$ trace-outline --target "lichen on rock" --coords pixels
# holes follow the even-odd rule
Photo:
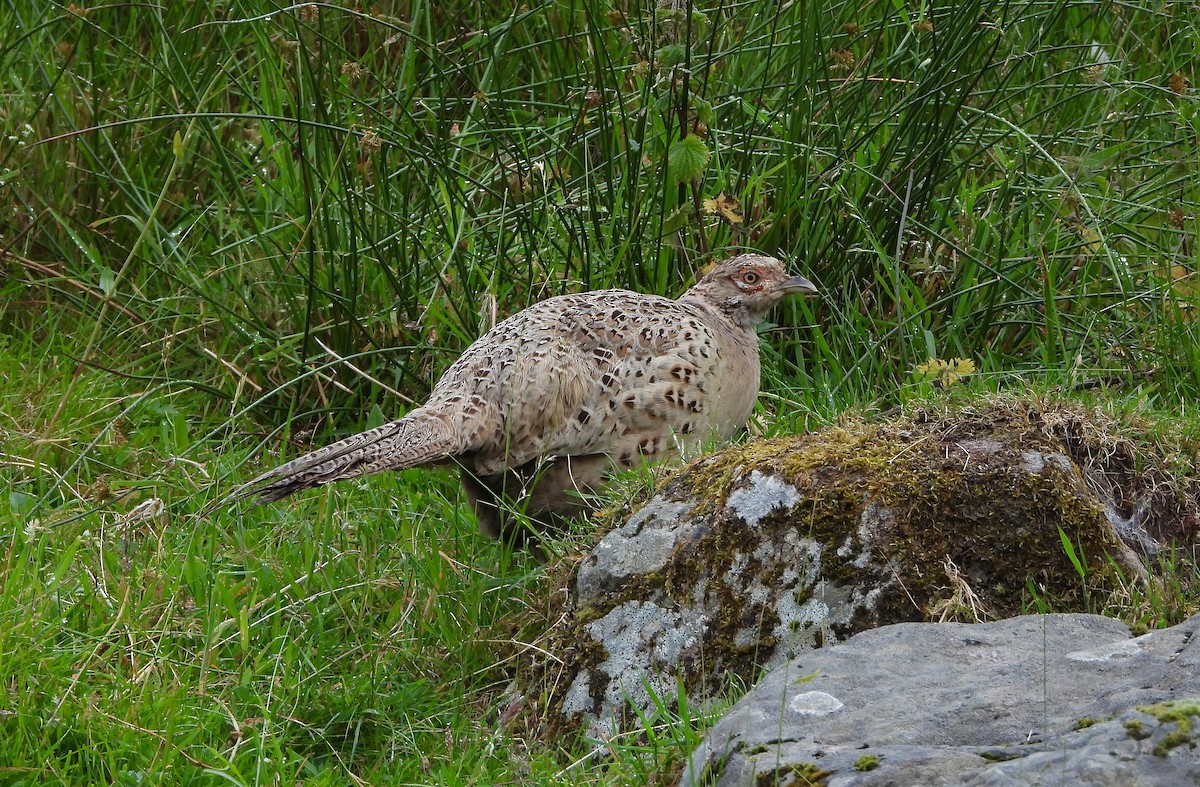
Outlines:
[[[1088,600],[1144,574],[1142,555],[1156,548],[1164,532],[1147,513],[1137,514],[1135,491],[1118,486],[1095,457],[1126,459],[1110,445],[1102,452],[1069,428],[1070,420],[1047,407],[1006,403],[984,411],[942,417],[920,412],[880,424],[853,419],[815,434],[747,443],[694,462],[679,473],[623,525],[609,532],[579,564],[571,586],[571,607],[546,637],[549,658],[534,667],[528,681],[552,730],[582,727],[600,738],[625,729],[634,715],[673,701],[679,686],[694,708],[724,693],[732,680],[747,686],[763,672],[802,652],[887,623],[926,620],[962,608],[976,619],[1009,617],[1027,609],[1033,592],[1062,609],[1083,609]]]

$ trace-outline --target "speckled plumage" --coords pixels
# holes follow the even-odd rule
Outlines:
[[[300,490],[359,475],[452,460],[462,465],[464,485],[485,533],[501,536],[507,507],[518,503],[536,522],[574,513],[613,465],[630,466],[711,437],[725,441],[744,426],[751,413],[759,385],[758,339],[753,327],[785,294],[817,291],[805,278],[789,277],[780,261],[752,253],[724,261],[677,300],[618,289],[559,296],[536,304],[504,320],[469,347],[436,384],[427,402],[396,421],[345,439],[284,464],[241,487],[234,496],[276,500]]]

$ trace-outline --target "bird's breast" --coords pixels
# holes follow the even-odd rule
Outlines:
[[[721,349],[721,359],[712,409],[712,433],[721,440],[728,440],[744,427],[752,413],[759,389],[761,372],[756,336],[754,344],[749,346],[743,341],[728,341]]]

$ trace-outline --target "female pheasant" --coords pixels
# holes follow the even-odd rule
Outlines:
[[[262,474],[234,492],[234,499],[256,495],[260,501],[278,500],[301,490],[352,477],[434,463],[456,463],[483,533],[520,542],[524,537],[510,527],[510,511],[524,511],[538,526],[549,526],[578,511],[609,470],[659,458],[677,449],[709,439],[727,440],[745,425],[752,411],[760,380],[759,349],[755,325],[785,296],[796,293],[815,294],[818,289],[804,277],[790,276],[778,259],[756,254],[741,254],[719,264],[677,300],[623,290],[596,291],[550,298],[507,318],[471,345],[438,381],[426,403],[393,422],[338,441]]]

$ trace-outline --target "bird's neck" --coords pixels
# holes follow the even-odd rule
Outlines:
[[[719,317],[732,328],[743,333],[749,337],[756,337],[755,327],[762,318],[761,314],[756,314],[746,307],[740,298],[724,299],[718,302],[708,297],[706,293],[693,288],[680,297],[680,301],[694,304],[709,313]]]

